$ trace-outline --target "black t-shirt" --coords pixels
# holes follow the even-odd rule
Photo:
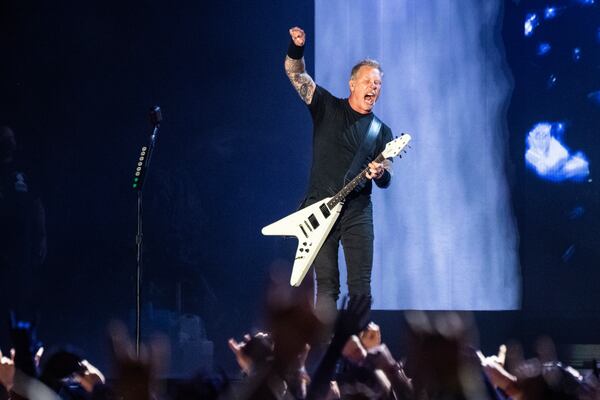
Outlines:
[[[352,109],[347,99],[341,99],[334,96],[325,89],[317,85],[311,102],[308,106],[313,120],[313,155],[309,186],[307,197],[309,203],[334,195],[354,176],[345,176],[362,144],[374,115],[373,113],[365,114],[358,113]],[[375,141],[373,153],[363,161],[362,169],[383,151],[387,143],[393,139],[391,129],[383,123],[380,132]],[[349,196],[348,200],[354,197],[369,197],[372,189],[372,180],[367,180],[366,184],[358,191]]]

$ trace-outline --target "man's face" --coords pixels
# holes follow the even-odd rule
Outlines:
[[[367,66],[362,66],[357,72],[355,78],[349,81],[350,91],[350,103],[355,110],[362,113],[367,113],[371,112],[380,94],[382,82],[382,74],[378,68]]]

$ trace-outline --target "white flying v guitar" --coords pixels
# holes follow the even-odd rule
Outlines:
[[[346,197],[361,183],[366,179],[366,175],[369,170],[367,167],[332,197],[326,198],[285,217],[265,227],[261,231],[263,235],[278,236],[295,236],[299,241],[290,281],[291,286],[299,286],[304,278],[340,214]],[[387,143],[384,150],[374,161],[380,164],[383,160],[399,155],[411,139],[411,135],[403,133],[401,136]]]

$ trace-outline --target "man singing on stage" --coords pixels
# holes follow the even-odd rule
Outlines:
[[[295,89],[308,107],[313,121],[313,149],[309,188],[303,206],[307,206],[334,194],[363,169],[369,166],[368,181],[347,197],[340,216],[330,233],[313,264],[315,269],[317,294],[316,313],[325,323],[331,323],[336,316],[336,304],[340,291],[338,260],[338,248],[341,240],[346,261],[350,302],[358,295],[371,295],[371,276],[374,240],[371,197],[372,180],[381,188],[389,187],[391,179],[391,164],[387,159],[382,163],[369,162],[382,152],[386,143],[392,140],[392,133],[389,127],[379,122],[372,110],[380,95],[383,72],[378,62],[370,59],[362,60],[352,68],[349,83],[350,94],[347,99],[337,98],[325,89],[316,84],[306,71],[303,55],[306,36],[302,28],[295,27],[290,29],[291,40],[285,62],[285,71]]]

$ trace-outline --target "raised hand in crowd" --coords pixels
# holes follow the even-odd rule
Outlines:
[[[3,355],[0,350],[0,384],[3,388],[6,393],[10,392],[12,389],[14,381],[15,369],[14,360],[15,354],[14,350],[10,350],[10,358]],[[0,392],[2,392],[2,388],[0,388]]]
[[[506,345],[502,344],[499,348],[498,354],[486,357],[479,351],[476,353],[481,363],[482,368],[492,385],[501,390],[510,397],[520,396],[521,392],[517,385],[517,378],[508,372],[505,368],[506,355],[507,349]]]
[[[501,345],[497,355],[486,357],[478,351],[478,355],[485,374],[496,388],[511,398],[516,399],[590,399],[597,400],[600,396],[600,391],[595,378],[591,377],[586,380],[580,373],[573,368],[558,361],[554,344],[549,337],[541,337],[536,341],[535,350],[538,357],[527,359],[523,358],[521,345],[517,343],[510,346]],[[510,371],[505,367],[510,363]]]
[[[356,365],[362,365],[366,359],[367,355],[367,351],[361,341],[357,335],[352,335],[348,340],[342,350],[342,356],[347,360],[352,363]]]
[[[298,291],[289,289],[287,282],[279,282],[274,280],[269,288],[266,307],[266,321],[268,334],[260,333],[253,336],[246,335],[241,343],[233,339],[229,339],[229,347],[235,355],[241,369],[249,375],[245,383],[242,398],[278,398],[282,396],[291,396],[304,399],[309,378],[304,365],[310,346],[320,334],[321,324],[314,314],[308,295],[303,296]]]
[[[347,308],[341,310],[336,321],[331,346],[336,345],[341,350],[349,338],[353,335],[358,334],[364,329],[368,322],[368,317],[370,310],[370,304],[371,300],[370,296],[363,295],[359,295],[351,298],[348,302]]]
[[[472,349],[476,335],[472,314],[455,312],[429,312],[415,311],[406,313],[409,329],[409,351],[406,366],[408,375],[411,377],[415,395],[418,398],[425,396],[431,400],[438,399],[462,399],[466,398],[487,399],[497,399],[498,395],[492,387],[488,385],[475,354]]]
[[[97,385],[107,383],[104,374],[97,368],[87,360],[83,359],[80,364],[83,368],[83,372],[77,375],[77,380],[81,385],[88,393],[92,393]]]
[[[11,322],[10,335],[13,345],[15,353],[14,362],[16,368],[25,374],[31,377],[37,378],[38,374],[36,360],[36,356],[41,346],[36,337],[36,331],[34,327],[30,322],[17,320],[13,312],[11,315]]]
[[[380,327],[373,322],[369,322],[366,328],[361,332],[359,337],[362,344],[366,350],[368,350],[374,347],[381,345],[382,343]]]
[[[41,372],[40,377],[41,382],[56,392],[62,398],[83,398],[93,393],[95,398],[100,398],[99,394],[105,391],[100,386],[105,385],[105,377],[100,371],[88,361],[71,351],[61,349],[52,352],[44,361]]]
[[[336,321],[332,339],[326,352],[313,377],[312,382],[307,395],[307,399],[319,399],[325,397],[330,389],[330,383],[333,379],[336,365],[344,347],[352,335],[357,335],[367,325],[371,299],[369,296],[355,296],[348,304],[347,308],[343,308],[339,313]]]
[[[259,332],[253,336],[249,334],[245,334],[243,340],[239,342],[232,338],[229,339],[228,343],[230,350],[234,353],[237,362],[241,370],[245,375],[249,375],[263,367],[269,362],[273,362],[273,342],[269,334],[263,332]]]
[[[414,393],[411,379],[408,378],[401,363],[397,362],[392,355],[385,343],[369,349],[366,362],[374,368],[383,372],[390,385],[390,389],[396,400],[405,399],[414,399]],[[381,386],[385,386],[385,382],[381,382]]]
[[[10,392],[10,400],[28,399],[45,400],[58,400],[59,398],[56,393],[38,379],[38,367],[43,351],[41,344],[37,341],[35,328],[30,322],[18,320],[13,312],[11,313],[10,324],[10,337],[15,351],[11,355],[14,368],[12,388]]]
[[[323,400],[339,400],[342,398],[340,390],[337,382],[335,381],[331,381],[329,385],[329,389]]]
[[[117,382],[115,388],[117,395],[129,400],[150,400],[159,390],[157,376],[168,367],[169,349],[165,339],[157,336],[148,346],[141,345],[139,356],[136,356],[135,347],[129,336],[126,328],[122,323],[114,322],[109,326],[109,332]]]
[[[236,359],[238,365],[242,373],[246,375],[250,374],[253,368],[253,360],[249,357],[244,350],[246,346],[252,339],[252,338],[249,334],[245,334],[243,340],[239,342],[232,338],[228,339],[228,346],[233,353]]]

